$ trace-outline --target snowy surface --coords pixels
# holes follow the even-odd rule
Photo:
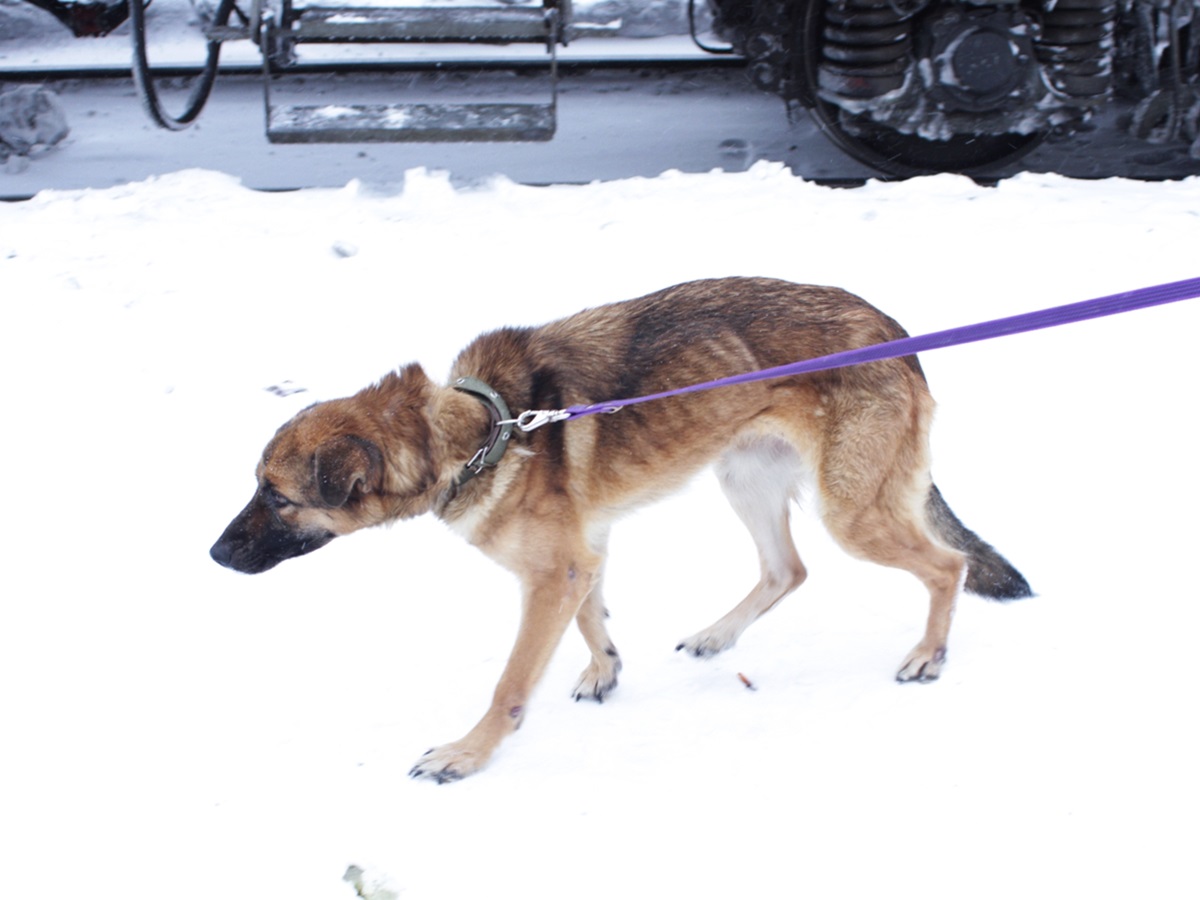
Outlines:
[[[413,358],[438,375],[479,330],[545,319],[697,277],[750,273],[845,286],[865,296],[918,333],[1199,274],[1200,180],[1155,184],[1022,175],[989,190],[952,175],[838,191],[804,182],[777,165],[747,171],[538,188],[498,180],[459,190],[442,173],[408,171],[402,191],[347,187],[260,194],[219,173],[192,170],[105,190],[51,192],[0,207],[6,508],[0,632],[0,822],[5,833],[0,896],[148,900],[353,900],[348,868],[373,898],[573,897],[826,898],[1196,897],[1200,742],[1196,731],[1197,669],[1195,346],[1200,300],[923,356],[939,406],[934,476],[957,513],[1024,570],[1039,597],[1006,606],[963,597],[942,681],[902,687],[891,676],[923,626],[924,593],[909,576],[847,560],[806,513],[794,525],[811,580],[721,657],[702,662],[672,652],[677,641],[725,613],[756,578],[752,546],[707,475],[680,496],[634,515],[614,532],[607,595],[625,665],[619,690],[601,707],[568,698],[587,651],[573,632],[562,645],[522,727],[479,776],[445,787],[406,777],[423,750],[461,735],[485,708],[517,623],[513,581],[432,519],[356,535],[260,576],[238,576],[211,563],[206,550],[252,492],[254,461],[276,426],[309,401],[348,393]]]

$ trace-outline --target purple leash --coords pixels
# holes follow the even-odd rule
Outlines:
[[[964,344],[1122,313],[1200,296],[1200,277],[1103,297],[913,337],[908,337],[757,371],[740,374],[645,396],[597,403],[571,406],[561,410],[534,410],[523,413],[515,422],[524,431],[530,431],[547,423],[601,413],[614,413],[626,407],[655,400],[723,387],[816,372],[869,362],[885,360],[934,349]]]

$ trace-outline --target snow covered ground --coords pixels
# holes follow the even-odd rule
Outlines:
[[[575,897],[820,898],[1196,897],[1200,742],[1196,730],[1197,666],[1195,347],[1200,300],[923,356],[939,406],[934,475],[956,512],[1025,571],[1039,596],[1006,606],[963,597],[944,678],[930,686],[897,686],[891,675],[922,629],[925,599],[911,577],[846,559],[808,513],[795,518],[810,581],[721,657],[701,662],[673,652],[676,641],[717,619],[755,580],[754,550],[709,476],[615,530],[608,587],[612,632],[626,662],[619,690],[601,707],[568,698],[586,652],[574,633],[562,645],[523,726],[480,775],[449,787],[409,780],[407,770],[425,748],[460,736],[484,709],[515,630],[518,598],[511,580],[432,519],[353,536],[256,578],[213,565],[206,550],[251,493],[256,455],[277,425],[311,401],[350,392],[409,359],[443,374],[456,350],[484,328],[539,321],[690,278],[741,273],[838,284],[862,294],[918,333],[1199,274],[1200,183],[1079,182],[1027,174],[986,189],[952,175],[835,191],[763,162],[746,171],[537,188],[498,179],[465,189],[428,170],[408,171],[402,191],[364,185],[266,195],[217,173],[192,170],[108,189],[52,192],[0,207],[0,290],[4,320],[4,561],[0,627],[0,897],[351,900],[350,866],[373,898]]]

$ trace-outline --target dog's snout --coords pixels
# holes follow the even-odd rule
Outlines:
[[[233,551],[232,544],[224,540],[218,540],[210,550],[210,555],[213,560],[224,567],[230,567],[232,563]]]

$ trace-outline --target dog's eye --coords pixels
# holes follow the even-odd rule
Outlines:
[[[277,510],[292,505],[292,501],[281,494],[274,488],[270,488],[266,495],[268,505]]]

